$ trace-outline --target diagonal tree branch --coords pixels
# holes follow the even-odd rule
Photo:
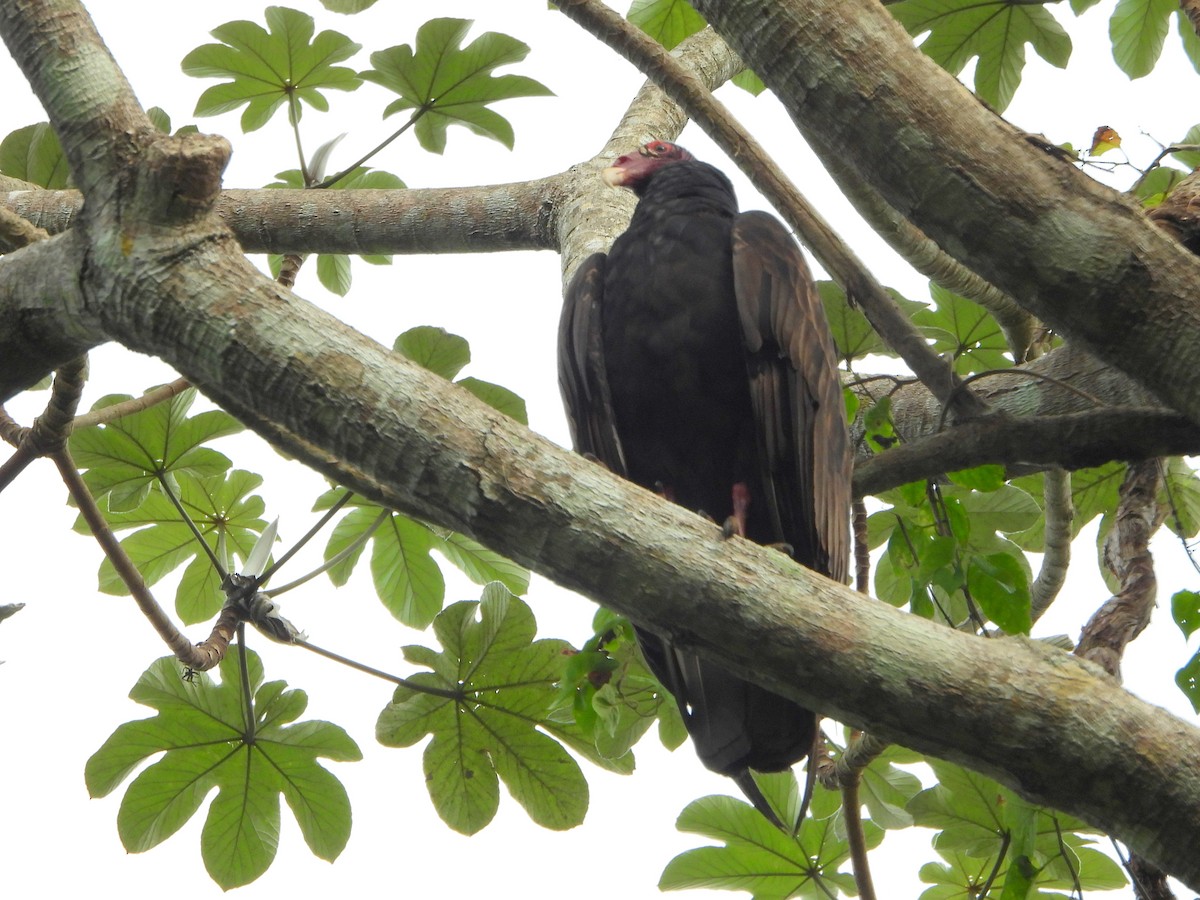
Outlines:
[[[834,177],[856,177],[872,185],[886,202],[943,248],[1061,334],[1082,343],[1102,359],[1144,384],[1168,405],[1200,423],[1200,262],[1150,225],[1142,212],[1128,199],[1095,182],[1069,164],[1048,158],[912,45],[911,39],[876,0],[696,0],[696,6],[776,94],[819,157],[843,161]]]

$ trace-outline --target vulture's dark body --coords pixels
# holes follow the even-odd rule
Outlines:
[[[560,377],[577,449],[596,455],[611,469],[721,523],[734,513],[735,485],[749,497],[744,530],[751,541],[791,544],[798,562],[841,579],[845,576],[849,490],[847,441],[831,340],[800,253],[781,224],[764,213],[739,214],[731,185],[722,173],[706,164],[688,160],[665,165],[639,188],[640,201],[628,228],[608,253],[587,259],[568,290],[561,332]],[[639,639],[650,667],[678,701],[701,760],[714,771],[744,778],[746,768],[777,772],[804,758],[813,743],[815,714],[704,659],[673,647],[668,639],[639,629]],[[833,472],[845,485],[821,486],[824,446],[829,443]]]
[[[612,246],[605,271],[602,337],[617,431],[625,454],[628,478],[644,486],[664,491],[669,498],[690,509],[701,510],[721,521],[731,513],[731,485],[747,478],[744,462],[753,451],[752,416],[736,309],[732,303],[701,301],[733,296],[733,275],[729,247],[736,208],[719,172],[701,163],[680,163],[657,174],[626,232]],[[670,188],[685,179],[690,191],[678,197]],[[752,536],[763,542],[774,539],[765,534]],[[695,175],[707,176],[697,186]]]

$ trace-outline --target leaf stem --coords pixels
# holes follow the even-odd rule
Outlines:
[[[391,511],[384,508],[370,526],[349,545],[323,564],[307,574],[278,588],[271,589],[270,596],[276,597],[304,584],[320,574],[334,567],[359,550],[371,536],[391,515]]]
[[[416,109],[405,124],[358,160],[347,167],[313,186],[314,189],[324,189],[329,188],[350,174],[384,149],[409,129],[428,111],[429,107],[422,106]]]
[[[303,149],[299,127],[299,103],[294,92],[290,92],[288,97],[289,111],[289,122],[292,127],[297,152],[299,160],[299,166],[303,182],[306,187],[311,186],[309,170]]]
[[[253,742],[256,730],[256,717],[254,711],[246,651],[245,638],[245,621],[238,621],[237,628],[238,662],[243,697],[245,733],[243,737],[244,741],[249,744]]]
[[[155,475],[164,494],[168,497],[207,555],[222,581],[228,577],[228,573],[214,551],[207,543],[200,531],[185,509],[180,499],[176,497],[170,488],[163,471],[159,471]]]
[[[308,532],[273,564],[255,579],[254,590],[256,590],[262,585],[291,558],[328,523],[331,518],[354,496],[352,491],[346,490],[343,494]]]
[[[460,691],[439,688],[415,682],[356,661],[303,640],[296,640],[295,645],[362,672],[398,685],[418,693],[422,693],[457,701],[464,700],[464,694]]]

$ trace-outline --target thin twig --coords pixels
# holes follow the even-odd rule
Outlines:
[[[170,399],[192,386],[186,378],[179,378],[171,382],[148,391],[141,396],[77,416],[73,423],[73,430],[109,423],[129,415],[137,413]]]
[[[114,535],[72,459],[68,449],[64,447],[51,456],[71,496],[92,533],[140,609],[170,650],[184,665],[197,670],[207,670],[219,661],[232,634],[232,623],[223,619],[219,620],[209,640],[199,647],[195,646],[176,628],[151,594],[140,573]]]

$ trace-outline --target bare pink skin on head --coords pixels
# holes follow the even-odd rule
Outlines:
[[[642,146],[636,153],[621,156],[609,167],[602,171],[601,176],[605,183],[613,187],[627,187],[635,190],[656,171],[663,166],[677,162],[695,159],[690,152],[676,144],[664,141],[652,141]]]

